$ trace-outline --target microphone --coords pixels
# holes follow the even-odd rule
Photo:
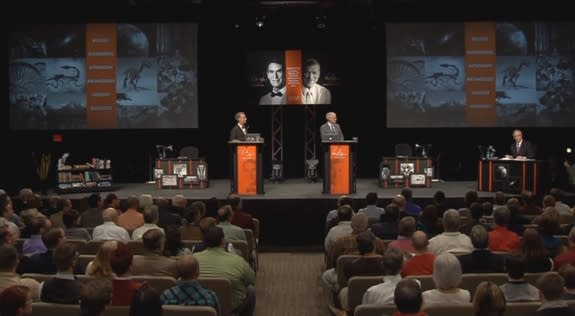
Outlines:
[[[167,149],[165,150],[173,151],[173,146],[171,145],[169,145],[165,147]]]

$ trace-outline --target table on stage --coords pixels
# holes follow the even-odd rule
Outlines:
[[[523,191],[528,190],[536,194],[540,193],[540,177],[541,161],[529,159],[481,159],[478,163],[478,190],[491,192],[500,191],[507,193],[519,194]]]
[[[430,188],[432,184],[433,172],[433,168],[431,159],[422,157],[384,157],[380,163],[379,174],[379,185],[384,188],[423,187]]]

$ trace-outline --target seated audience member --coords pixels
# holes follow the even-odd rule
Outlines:
[[[170,211],[175,214],[178,214],[180,217],[184,215],[184,211],[186,210],[188,201],[187,200],[184,195],[181,194],[177,194],[172,197],[171,202],[171,206]]]
[[[12,246],[5,245],[0,247],[0,294],[6,289],[12,286],[24,286],[30,289],[31,299],[38,300],[40,296],[40,288],[39,284],[36,280],[28,278],[20,278],[20,275],[16,273],[19,262],[19,255],[16,249]]]
[[[524,225],[531,224],[531,220],[527,218],[520,213],[521,205],[518,198],[510,198],[507,203],[507,207],[510,213],[510,217],[508,226],[509,230],[513,231],[520,237],[523,233],[525,228]]]
[[[110,279],[114,277],[114,273],[111,266],[111,258],[112,254],[118,247],[118,242],[114,240],[104,241],[100,247],[97,252],[95,258],[90,262],[88,264],[86,268],[86,275],[99,278],[106,278]]]
[[[55,201],[56,202],[55,207],[55,212],[49,214],[43,213],[49,217],[53,227],[58,227],[65,228],[63,221],[63,215],[71,210],[73,206],[71,200],[67,198],[62,198],[58,197]],[[48,211],[51,212],[53,211]]]
[[[148,207],[150,207],[155,204],[154,203],[153,198],[151,194],[142,194],[138,197],[138,201],[139,207],[138,211],[143,212],[144,209]]]
[[[129,277],[133,262],[133,255],[131,250],[125,243],[118,243],[117,249],[113,251],[110,260],[111,268],[115,275],[112,284],[112,292],[111,305],[130,305],[135,293],[142,285],[141,283],[134,281]]]
[[[366,196],[366,207],[359,210],[358,213],[363,213],[367,216],[369,221],[379,221],[381,216],[381,215],[385,214],[385,210],[384,209],[377,206],[378,196],[376,192],[369,192]]]
[[[498,210],[496,209],[506,208],[507,204],[506,198],[504,192],[500,191],[496,191],[498,192],[495,192],[493,203],[493,211]]]
[[[81,213],[81,227],[95,227],[103,223],[103,218],[102,214],[103,208],[103,202],[101,196],[97,193],[92,193],[87,199],[89,208]]]
[[[119,213],[117,214],[121,214],[121,201],[115,193],[108,193],[104,199],[103,202],[103,208],[114,208]]]
[[[404,263],[401,274],[404,277],[411,275],[432,275],[433,271],[433,266],[435,258],[434,254],[428,251],[428,241],[427,236],[424,232],[420,231],[416,231],[412,236],[412,243],[415,250],[412,257]]]
[[[134,296],[130,306],[129,316],[161,316],[163,312],[162,307],[162,302],[160,298],[160,295],[157,290],[149,286],[145,285],[137,290]]]
[[[443,216],[443,222],[444,232],[441,234],[434,237],[429,240],[429,250],[435,254],[436,256],[445,252],[456,253],[467,253],[472,252],[473,246],[469,237],[459,232],[460,220],[459,212],[454,209],[448,209]]]
[[[575,266],[573,265],[564,265],[559,269],[558,273],[563,277],[565,284],[565,293],[563,299],[568,300],[575,300]]]
[[[464,198],[464,202],[463,200],[464,207],[458,209],[460,216],[465,217],[470,217],[470,208],[473,203],[478,202],[479,198],[478,197],[478,192],[474,190],[470,190],[465,193]]]
[[[373,224],[371,228],[371,232],[377,237],[383,240],[393,240],[397,238],[397,232],[399,224],[399,215],[400,211],[398,205],[391,203],[386,206],[385,210],[385,214],[380,216],[380,222]]]
[[[535,273],[551,271],[553,268],[553,260],[548,257],[548,251],[544,247],[543,240],[535,228],[529,228],[524,231],[520,245],[520,252],[524,257],[526,264],[526,272]]]
[[[535,193],[534,195],[532,191],[526,190],[521,193],[521,202],[522,204],[520,210],[520,214],[525,215],[538,215],[542,213],[542,209],[538,206],[536,202],[536,198]]]
[[[383,257],[383,265],[385,272],[382,283],[373,286],[368,289],[363,296],[362,300],[362,304],[393,304],[394,300],[394,292],[396,286],[402,278],[400,273],[403,265],[403,253],[401,250],[393,248],[388,248]]]
[[[569,307],[566,301],[563,300],[564,292],[564,281],[562,277],[555,273],[544,273],[537,281],[537,286],[540,292],[540,296],[542,301],[542,304],[534,315],[538,315],[568,316],[575,315],[575,309]]]
[[[17,239],[14,237],[14,233],[6,223],[5,219],[0,218],[0,246],[15,246],[16,244]]]
[[[165,235],[165,244],[164,248],[163,255],[169,257],[174,257],[178,256],[191,255],[192,253],[190,249],[186,247],[182,241],[180,230],[180,227],[174,226],[169,226]]]
[[[392,203],[396,204],[398,206],[399,210],[399,216],[402,217],[405,215],[405,209],[406,201],[405,197],[401,194],[396,194],[392,199]]]
[[[82,289],[80,299],[80,309],[81,311],[80,316],[103,316],[107,306],[111,304],[112,296],[112,288],[110,285],[109,281],[101,279],[93,279],[84,283]]]
[[[462,276],[461,266],[458,259],[452,253],[442,253],[435,258],[433,270],[433,280],[437,289],[428,290],[423,292],[423,296],[425,304],[438,304],[451,303],[455,304],[460,303],[470,303],[470,294],[467,290],[459,288]]]
[[[203,238],[201,232],[200,226],[200,222],[202,218],[200,208],[195,201],[184,213],[184,217],[185,221],[179,228],[181,235],[182,240],[200,240]]]
[[[158,229],[151,229],[144,233],[142,240],[144,248],[144,255],[138,255],[134,257],[132,272],[135,275],[169,276],[176,278],[178,274],[177,271],[176,262],[174,259],[163,256],[165,245],[165,235]]]
[[[351,198],[345,195],[343,195],[338,198],[336,208],[329,211],[327,215],[326,216],[326,232],[327,232],[334,226],[339,222],[338,215],[338,210],[340,206],[345,205],[349,205],[351,209],[353,202]]]
[[[560,215],[573,215],[570,210],[570,207],[566,204],[562,202],[564,195],[562,190],[558,188],[552,188],[549,193],[550,195],[554,197],[555,201],[554,207]]]
[[[65,212],[62,216],[62,221],[64,225],[66,238],[70,239],[83,240],[87,241],[91,240],[91,236],[86,228],[80,227],[80,213],[76,210],[72,209]]]
[[[233,210],[228,204],[218,209],[218,219],[217,217],[218,222],[217,226],[223,229],[225,238],[229,240],[242,240],[248,242],[244,231],[241,227],[231,224],[230,220],[233,216]]]
[[[30,237],[23,242],[22,249],[22,253],[26,256],[30,256],[39,253],[43,253],[47,251],[47,249],[42,240],[42,236],[45,232],[49,230],[51,225],[50,221],[43,216],[36,216],[31,218],[29,223],[27,227],[30,233]]]
[[[203,236],[209,228],[213,227],[217,227],[217,222],[215,218],[211,217],[204,217],[200,222],[200,227],[202,235]],[[193,248],[192,249],[192,253],[197,253],[202,251],[206,249],[206,245],[202,238],[202,242],[194,244]],[[225,251],[234,254],[238,254],[231,243],[227,241],[225,241],[224,248]]]
[[[158,225],[159,226],[164,229],[171,225],[175,225],[179,226],[182,225],[182,219],[179,214],[175,214],[171,212],[171,203],[169,199],[162,197],[158,197],[156,202],[158,207],[159,214],[159,218]]]
[[[358,234],[356,238],[358,251],[361,257],[357,258],[352,261],[344,263],[343,270],[344,275],[347,280],[354,276],[371,276],[384,275],[385,273],[382,257],[375,252],[375,237],[369,232],[365,231]],[[348,306],[347,301],[348,295],[348,291],[347,287],[343,287],[339,292],[340,303],[343,309],[347,310]]]
[[[403,213],[408,216],[412,216],[416,218],[420,216],[422,210],[420,206],[413,201],[412,190],[409,188],[405,188],[401,191],[401,195],[405,198],[405,204],[403,209]]]
[[[470,237],[474,247],[473,251],[469,254],[458,256],[458,258],[461,264],[462,273],[499,273],[503,272],[503,260],[501,256],[493,254],[488,248],[488,233],[484,226],[480,225],[475,225],[470,232]]]
[[[502,316],[505,314],[506,306],[506,299],[500,288],[495,283],[488,281],[483,281],[476,288],[472,303],[473,307],[473,316]]]
[[[397,239],[389,243],[389,248],[396,248],[401,250],[407,254],[411,254],[415,251],[412,244],[412,238],[411,240],[412,235],[416,230],[416,221],[414,217],[410,216],[404,216],[399,222],[398,231],[398,235]]]
[[[397,311],[392,314],[392,316],[425,316],[426,314],[422,310],[423,302],[423,298],[421,288],[419,284],[416,280],[410,279],[403,279],[397,283],[394,292],[394,299],[393,301],[397,307]]]
[[[253,315],[256,301],[255,292],[253,287],[255,280],[255,273],[248,263],[242,257],[228,253],[223,248],[225,242],[223,232],[220,227],[210,227],[204,233],[204,241],[207,247],[204,251],[194,254],[200,266],[200,277],[222,277],[230,280],[232,287],[232,309],[241,316],[246,315]]]
[[[331,253],[334,245],[337,239],[344,236],[351,234],[353,230],[351,226],[351,219],[354,212],[352,208],[348,205],[343,205],[338,208],[338,216],[339,222],[329,230],[324,240],[324,249],[327,254]]]
[[[560,239],[554,236],[559,235],[562,233],[560,225],[560,221],[561,215],[552,207],[547,207],[543,212],[535,221],[539,226],[539,231],[543,241],[544,248],[548,251],[550,256],[555,256],[561,253],[563,245]]]
[[[37,218],[45,218],[45,216],[39,212],[37,208],[28,208],[21,211],[19,215],[19,220],[20,218],[22,226],[18,226],[21,228],[20,234],[20,238],[25,238],[23,239],[29,238],[32,234],[31,230],[34,229],[33,226],[38,224]]]
[[[432,204],[435,205],[438,211],[438,215],[440,218],[444,215],[443,214],[448,208],[445,192],[439,190],[434,193],[433,198]]]
[[[575,265],[575,226],[571,228],[571,229],[568,236],[568,240],[569,248],[564,252],[556,257],[555,256],[554,263],[554,268],[557,269],[561,268],[563,265],[568,264]]]
[[[118,219],[118,215],[115,209],[111,208],[106,208],[102,213],[103,220],[103,224],[95,227],[93,231],[93,240],[114,240],[126,242],[130,240],[129,232],[124,228],[118,225],[117,226]]]
[[[0,293],[0,315],[5,316],[21,316],[28,315],[32,313],[32,300],[30,290],[26,286],[18,285],[14,285],[7,288]]]
[[[164,230],[157,225],[159,217],[158,208],[156,205],[150,205],[145,207],[144,206],[142,213],[144,221],[144,224],[133,231],[132,236],[132,240],[140,240],[145,232],[151,229],[159,229],[164,234]]]
[[[45,302],[61,304],[79,304],[79,301],[81,293],[81,283],[75,279],[74,272],[75,269],[78,264],[78,257],[79,255],[74,244],[68,243],[63,243],[54,250],[54,262],[58,270],[55,277],[42,283],[41,288],[41,301]]]
[[[493,215],[493,207],[492,203],[488,201],[484,201],[481,205],[483,210],[483,215],[480,219],[480,223],[488,227],[488,231],[491,231],[495,226]]]
[[[516,233],[512,231],[507,228],[510,220],[510,211],[506,208],[499,208],[494,211],[494,221],[496,225],[494,229],[489,233],[489,249],[492,251],[510,251],[515,250],[519,248],[519,237]]]
[[[428,237],[433,237],[441,233],[443,230],[437,207],[433,204],[429,204],[423,208],[422,212],[420,216],[417,220],[417,229],[425,232]]]
[[[56,248],[66,240],[63,230],[60,228],[51,228],[50,230],[43,234],[42,239],[45,245],[48,250],[46,252],[33,255],[20,265],[18,273],[31,273],[52,274],[56,274],[57,268],[53,261],[53,253]]]
[[[247,212],[243,211],[243,204],[241,199],[239,195],[233,193],[228,196],[227,202],[232,209],[233,215],[230,221],[232,225],[235,225],[242,228],[254,230],[254,225],[252,219],[252,215]]]
[[[133,231],[144,224],[144,220],[143,215],[139,212],[140,206],[138,197],[134,196],[130,196],[127,200],[127,210],[119,216],[117,221],[117,225],[123,228],[128,231]]]
[[[196,258],[192,255],[181,256],[177,263],[179,274],[178,284],[164,291],[161,296],[161,304],[170,305],[203,306],[210,306],[216,309],[218,315],[221,314],[219,301],[217,296],[213,291],[203,288],[201,284],[197,280],[200,274],[200,267]]]
[[[483,209],[482,205],[478,202],[473,202],[475,203],[472,203],[469,209],[470,215],[470,221],[469,221],[465,224],[460,227],[460,232],[464,234],[469,236],[472,228],[476,225],[481,225],[485,227],[488,232],[490,229],[488,226],[481,223],[481,218],[483,215]]]
[[[500,287],[504,294],[507,302],[514,302],[537,301],[539,300],[539,290],[535,287],[524,280],[524,275],[526,271],[526,265],[523,257],[518,253],[511,253],[506,258],[505,263],[505,267],[508,278],[508,282],[500,286]]]

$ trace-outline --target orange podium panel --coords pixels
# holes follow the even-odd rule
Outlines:
[[[263,142],[256,142],[252,141],[246,142],[230,141],[231,151],[232,176],[231,177],[231,192],[243,195],[250,195],[263,194],[263,182],[261,158],[261,150]]]
[[[355,180],[355,146],[358,141],[339,141],[335,142],[323,142],[324,148],[324,172],[323,193],[334,194],[339,195],[355,193],[356,189]]]

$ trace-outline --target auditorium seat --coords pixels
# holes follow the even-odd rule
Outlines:
[[[337,260],[336,265],[335,267],[337,276],[338,284],[340,289],[347,287],[348,283],[348,281],[344,273],[344,267],[346,263],[351,262],[356,259],[362,257],[359,255],[353,255],[347,254],[345,255],[340,255]]]
[[[76,249],[79,253],[83,253],[82,252],[87,243],[87,241],[80,239],[68,239],[67,237],[66,242],[69,243],[74,244],[76,248]]]
[[[32,302],[32,313],[28,316],[44,316],[48,315],[67,316],[76,316],[80,315],[80,305],[60,304],[41,302]]]
[[[472,315],[473,308],[471,303],[466,304],[435,304],[422,307],[428,316],[462,315]],[[388,305],[366,304],[357,306],[354,316],[372,316],[391,315],[396,309],[395,305]],[[524,316],[533,314],[540,306],[542,302],[523,302],[519,303],[507,303],[506,308],[505,316]],[[575,301],[569,301],[569,305],[575,304]]]
[[[232,289],[230,280],[222,277],[200,277],[198,280],[203,287],[212,291],[216,294],[220,303],[221,312],[221,316],[232,316]]]
[[[79,253],[82,254],[91,255],[95,255],[100,248],[104,241],[98,240],[89,240],[83,249],[84,250]]]
[[[228,242],[232,244],[234,247],[246,261],[246,262],[250,263],[250,256],[249,247],[247,242],[243,240],[228,240]]]
[[[490,281],[498,285],[505,284],[508,280],[508,276],[504,273],[470,273],[468,274],[463,274],[460,286],[460,288],[468,290],[470,293],[471,297],[473,297],[476,288],[481,282],[486,281]]]
[[[186,316],[190,315],[195,316],[217,316],[217,312],[214,308],[206,306],[189,306],[167,305],[163,305],[163,316]],[[222,311],[222,315],[224,315]],[[108,316],[107,314],[104,316]]]
[[[248,243],[248,245],[249,261],[248,261],[254,270],[257,271],[257,245],[255,240],[255,236],[253,230],[249,229],[243,229]]]
[[[20,278],[24,278],[33,279],[39,282],[40,283],[51,279],[55,277],[55,275],[51,274],[30,273],[29,273],[25,273],[21,275]]]
[[[78,258],[78,262],[83,271],[87,270],[86,269],[88,264],[95,259],[95,255],[80,255]]]
[[[419,281],[420,281],[420,286],[423,292],[424,291],[434,289],[435,289],[435,284],[433,280],[432,275],[409,275],[411,276],[407,276],[407,278],[415,279]]]
[[[59,304],[40,302],[34,302],[32,305],[32,312],[29,316],[42,316],[46,315],[69,316],[76,316],[80,315],[80,305]],[[164,305],[162,307],[164,316],[183,316],[187,315],[200,316],[216,316],[217,312],[214,308],[205,306],[188,306]],[[129,315],[130,306],[107,306],[103,316],[122,316]]]
[[[131,240],[127,242],[127,244],[132,251],[133,253],[133,255],[145,255],[145,249],[142,240]]]
[[[138,275],[133,275],[129,278],[137,282],[143,283],[145,282],[155,289],[161,294],[165,290],[170,288],[176,285],[178,281],[174,278],[169,276],[160,276]]]
[[[195,245],[200,243],[203,241],[201,240],[182,240],[182,242],[184,245],[184,247],[186,247],[192,251]]]
[[[361,304],[364,293],[372,286],[383,282],[383,275],[381,276],[354,276],[348,280],[348,307],[350,311],[353,311],[355,307]]]

